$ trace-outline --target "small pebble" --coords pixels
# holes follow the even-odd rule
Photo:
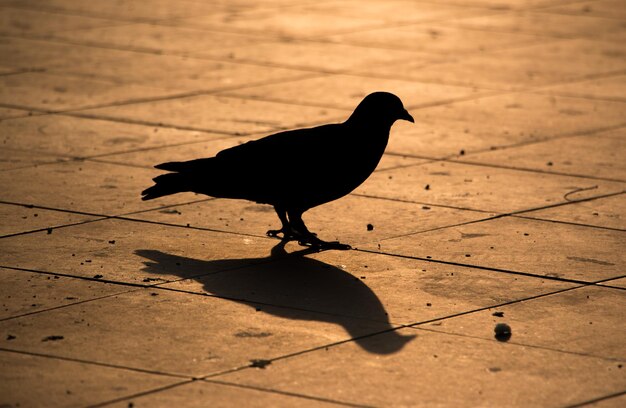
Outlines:
[[[372,231],[374,228],[375,227],[371,224],[367,224],[367,231]]]
[[[495,327],[494,331],[495,333],[495,337],[498,341],[505,342],[509,340],[511,338],[512,334],[511,328],[508,324],[504,323],[498,323]]]

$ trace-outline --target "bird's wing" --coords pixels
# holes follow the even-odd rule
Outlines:
[[[278,133],[221,151],[215,156],[220,160],[232,161],[244,166],[248,163],[254,165],[265,163],[269,167],[274,165],[291,166],[299,164],[305,165],[309,162],[320,160],[319,153],[332,147],[333,142],[337,143],[336,137],[340,137],[340,125],[332,124],[317,127],[293,130]]]

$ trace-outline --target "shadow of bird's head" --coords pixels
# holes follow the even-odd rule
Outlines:
[[[404,107],[402,102],[399,97],[391,93],[385,92],[374,92],[365,97],[356,108],[346,123],[357,124],[378,124],[386,126],[391,126],[397,120],[406,120],[414,123],[414,119]]]

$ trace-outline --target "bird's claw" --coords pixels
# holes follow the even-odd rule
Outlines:
[[[302,246],[306,246],[314,248],[320,250],[327,250],[331,249],[340,250],[349,250],[353,248],[347,244],[343,244],[338,241],[333,241],[329,242],[320,240],[315,237],[315,239],[302,239],[298,240],[298,244]]]

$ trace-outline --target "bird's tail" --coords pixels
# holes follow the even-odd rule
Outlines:
[[[142,200],[149,200],[164,196],[182,192],[189,191],[185,174],[177,173],[169,173],[160,175],[154,178],[155,185],[152,186],[141,192]]]

